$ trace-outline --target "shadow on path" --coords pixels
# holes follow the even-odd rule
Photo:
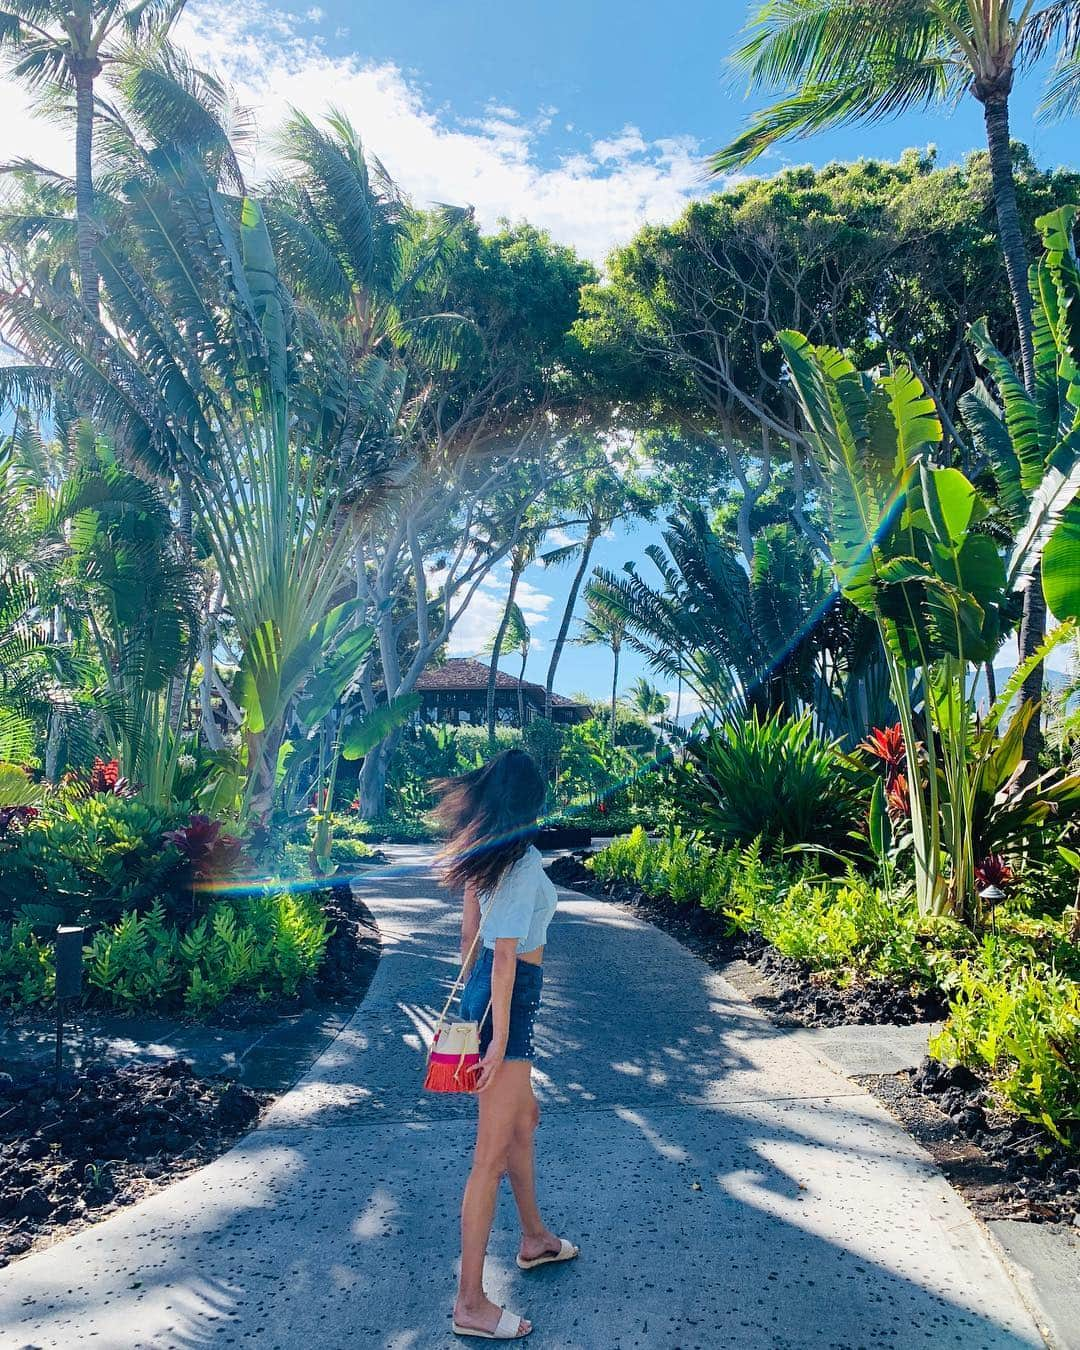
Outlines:
[[[713,972],[669,938],[607,903],[576,896],[564,900],[551,934],[535,1076],[544,1114],[539,1139],[542,1197],[552,1222],[584,1248],[579,1262],[522,1275],[512,1263],[517,1241],[512,1206],[504,1195],[493,1239],[488,1292],[534,1319],[533,1346],[591,1350],[903,1346],[1025,1348],[1042,1344],[976,1222],[926,1158],[881,1108],[765,1021]],[[97,1346],[429,1347],[450,1345],[449,1311],[455,1277],[458,1203],[472,1141],[472,1099],[425,1096],[420,1090],[426,1039],[456,967],[456,911],[430,877],[373,877],[364,893],[384,936],[383,961],[361,1011],[291,1093],[277,1101],[259,1129],[223,1158],[127,1213],[8,1269],[0,1290],[0,1346]]]

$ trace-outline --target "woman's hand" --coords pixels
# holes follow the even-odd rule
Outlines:
[[[505,1047],[497,1048],[493,1042],[488,1049],[479,1065],[476,1089],[477,1094],[485,1091],[491,1084],[498,1070],[505,1058]]]

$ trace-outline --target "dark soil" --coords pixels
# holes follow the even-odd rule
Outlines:
[[[268,1097],[231,1082],[196,1078],[188,1061],[175,1059],[156,1065],[96,1066],[57,1081],[51,1071],[16,1079],[0,1073],[0,1266],[52,1238],[79,1229],[163,1186],[215,1157],[252,1126]]]
[[[984,1219],[1003,1218],[1039,1222],[1080,1223],[1080,1154],[1067,1150],[1041,1127],[995,1109],[986,1083],[965,1066],[948,1067],[926,1058],[918,1071],[886,1076],[863,1076],[857,1080],[874,1093],[931,1155],[977,1215]]]
[[[748,963],[759,978],[760,990],[747,992],[752,1001],[780,1025],[822,1027],[858,1024],[905,1024],[938,1020],[944,1013],[945,1003],[936,992],[914,992],[898,982],[884,978],[859,980],[840,987],[802,961],[783,956],[756,934],[731,933],[726,918],[697,906],[679,905],[665,897],[649,898],[635,883],[620,881],[601,883],[584,865],[584,852],[556,857],[546,870],[557,884],[607,898],[628,907],[681,942],[717,970],[739,960]]]

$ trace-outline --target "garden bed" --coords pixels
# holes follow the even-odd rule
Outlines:
[[[328,887],[321,902],[332,931],[317,975],[300,987],[295,997],[264,1000],[235,993],[204,1019],[179,1018],[172,1027],[155,1018],[151,1040],[168,1042],[195,1035],[199,1068],[181,1055],[155,1062],[138,1062],[139,1048],[116,1052],[119,1028],[139,1024],[126,1033],[129,1042],[142,1043],[145,1014],[75,1014],[71,1019],[79,1029],[65,1053],[79,1068],[56,1078],[44,1050],[53,1035],[51,1015],[31,1010],[11,1019],[24,1049],[0,1071],[0,1265],[132,1204],[218,1156],[251,1128],[275,1092],[254,1089],[233,1079],[223,1062],[237,1059],[265,1085],[284,1090],[327,1043],[366,994],[381,954],[378,930],[369,910],[346,883]],[[199,1026],[219,1031],[197,1037]]]
[[[924,1146],[979,1217],[1080,1224],[1080,1154],[1066,1147],[1039,1125],[996,1108],[988,1079],[961,1065],[950,1067],[926,1058],[920,1070],[891,1075],[860,1075],[855,1079],[882,1102],[916,1140]],[[858,980],[841,988],[803,962],[781,955],[757,934],[732,933],[724,916],[695,905],[677,904],[665,896],[649,897],[637,883],[618,880],[602,881],[584,866],[584,853],[556,857],[547,870],[555,883],[624,905],[672,936],[738,985],[751,1002],[779,1025],[821,1027],[861,1024],[906,1024],[937,1021],[947,1013],[947,1001],[933,990],[917,995],[888,979]],[[748,968],[757,979],[739,978]]]
[[[918,1071],[885,1076],[865,1075],[855,1080],[877,1097],[931,1156],[979,1218],[1080,1224],[1080,1155],[1064,1147],[1039,1126],[994,1108],[987,1082],[962,1065],[949,1068],[928,1058]]]
[[[212,1025],[230,1026],[269,1022],[304,1009],[350,1001],[358,1003],[363,999],[379,961],[380,943],[377,926],[370,912],[348,882],[336,884],[329,883],[321,893],[320,903],[331,931],[320,965],[313,978],[301,985],[294,996],[265,1000],[242,994],[232,995],[203,1020]]]
[[[609,899],[635,910],[646,920],[676,938],[715,969],[733,975],[732,962],[746,962],[757,978],[750,982],[736,980],[752,1003],[781,1026],[827,1027],[857,1024],[906,1024],[937,1021],[944,1014],[945,1003],[935,991],[913,992],[898,981],[885,978],[859,979],[841,987],[821,973],[812,971],[806,962],[781,955],[759,935],[733,932],[724,916],[695,905],[677,904],[665,896],[649,897],[639,885],[628,881],[601,881],[583,865],[587,854],[577,853],[554,858],[547,871],[557,884]]]
[[[0,1266],[42,1244],[86,1226],[159,1189],[219,1155],[252,1126],[269,1097],[232,1082],[198,1079],[187,1061],[176,1059],[157,1065],[96,1065],[58,1081],[51,1072],[39,1071],[22,1076],[0,1075]]]

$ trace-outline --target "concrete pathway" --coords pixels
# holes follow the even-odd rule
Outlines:
[[[489,1267],[489,1293],[535,1320],[530,1346],[562,1350],[919,1347],[1005,1348],[1043,1344],[982,1229],[917,1147],[878,1105],[789,1036],[770,1027],[727,983],[665,935],[609,904],[566,894],[551,932],[536,1078],[544,1109],[539,1139],[543,1200],[553,1226],[583,1246],[575,1264],[522,1275],[513,1265],[516,1237],[509,1195],[500,1204]],[[421,1094],[424,1045],[455,964],[456,911],[428,875],[366,877],[363,894],[382,928],[386,951],[367,1000],[330,1048],[241,1144],[205,1169],[131,1209],[0,1274],[0,1347],[11,1348],[260,1346],[260,1350],[371,1347],[402,1350],[453,1345],[448,1321],[455,1274],[458,1200],[471,1146],[473,1102]]]

